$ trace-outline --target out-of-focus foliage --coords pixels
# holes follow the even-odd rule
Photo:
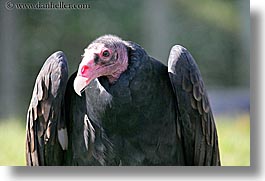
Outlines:
[[[25,132],[25,128],[24,124],[20,124],[22,123],[17,120],[12,120],[8,119],[10,120],[0,120],[0,146],[1,144],[0,153],[0,165],[21,166],[25,165],[26,164],[25,157],[25,136],[26,136]]]
[[[222,165],[227,166],[250,166],[250,119],[249,115],[237,115],[239,116],[227,117],[216,117],[217,128],[218,132],[219,142],[220,153],[221,157]]]
[[[198,63],[207,87],[221,87],[225,86],[232,87],[238,86],[249,87],[249,40],[250,36],[249,25],[249,0],[224,0],[220,1],[204,0],[173,0],[157,1],[150,0],[142,1],[120,0],[116,1],[108,0],[91,0],[85,2],[90,4],[90,9],[78,10],[23,10],[13,9],[8,11],[5,7],[5,1],[1,1],[1,16],[0,20],[1,26],[1,42],[0,49],[1,53],[0,70],[0,96],[2,107],[7,109],[0,109],[0,117],[5,117],[14,114],[25,115],[36,76],[46,58],[56,50],[63,50],[68,57],[70,73],[75,71],[80,61],[80,56],[87,45],[98,36],[105,34],[115,34],[126,40],[131,40],[143,46],[149,54],[157,58],[166,64],[169,51],[173,44],[182,44],[190,51]],[[84,1],[70,1],[64,0],[65,3],[81,3]],[[24,0],[18,2],[36,3],[36,1]],[[52,2],[59,2],[54,0]]]

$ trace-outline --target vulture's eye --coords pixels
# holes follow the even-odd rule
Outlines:
[[[104,56],[102,57],[109,57],[110,56],[110,52],[108,50],[104,50],[106,51],[103,51],[102,55]]]

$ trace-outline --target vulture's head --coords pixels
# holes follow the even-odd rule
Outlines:
[[[126,70],[128,66],[128,58],[127,47],[124,41],[118,37],[111,35],[105,35],[100,37],[91,43],[84,51],[83,57],[78,69],[77,75],[74,81],[74,88],[76,93],[81,96],[81,93],[93,79],[103,76],[107,77],[110,84],[115,83],[120,76],[122,72]]]

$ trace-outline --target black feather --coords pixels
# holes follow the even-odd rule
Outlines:
[[[195,61],[189,52],[182,46],[177,45],[172,48],[169,58],[169,71],[171,83],[175,94],[177,103],[178,103],[179,115],[178,115],[182,125],[182,137],[184,144],[184,148],[185,152],[186,158],[187,163],[193,165],[220,165],[218,142],[217,137],[214,136],[218,134],[217,133],[211,109],[209,103],[208,98],[200,72],[197,65]],[[193,88],[192,92],[188,91],[183,84],[179,84],[179,80],[183,80],[184,76],[187,80],[184,82],[191,82]],[[192,156],[187,153],[192,153],[194,156],[194,160],[191,160]],[[190,127],[186,127],[187,123],[193,125]],[[183,71],[183,68],[188,69],[187,71]],[[190,132],[194,133],[191,137]],[[186,102],[188,98],[190,101]],[[216,160],[213,163],[212,160]]]
[[[47,59],[37,78],[27,116],[26,149],[26,159],[28,165],[220,165],[217,133],[211,109],[204,84],[198,68],[194,60],[188,51],[180,46],[173,47],[170,54],[168,67],[148,55],[144,49],[138,44],[124,40],[112,35],[105,35],[95,40],[91,46],[97,46],[97,43],[102,43],[107,47],[119,48],[121,44],[126,47],[128,58],[128,66],[115,83],[110,83],[107,77],[103,76],[92,80],[82,93],[81,97],[76,94],[73,87],[73,83],[77,73],[72,74],[67,82],[67,64],[65,56],[62,52],[57,52]],[[94,57],[98,66],[100,60]],[[64,138],[68,138],[68,144]]]

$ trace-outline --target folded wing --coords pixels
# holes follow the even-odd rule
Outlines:
[[[189,52],[183,47],[179,45],[175,45],[171,50],[169,57],[168,70],[170,79],[175,95],[176,95],[178,118],[181,124],[182,132],[181,132],[186,163],[188,165],[220,165],[220,160],[219,153],[217,132],[211,108],[209,102],[207,93],[198,67],[195,61]]]
[[[68,139],[65,121],[64,96],[67,83],[68,73],[67,61],[63,52],[59,51],[53,54],[47,59],[39,73],[36,80],[30,104],[27,112],[26,135],[26,157],[27,165],[33,166],[42,165],[62,165],[64,153],[68,146]]]

